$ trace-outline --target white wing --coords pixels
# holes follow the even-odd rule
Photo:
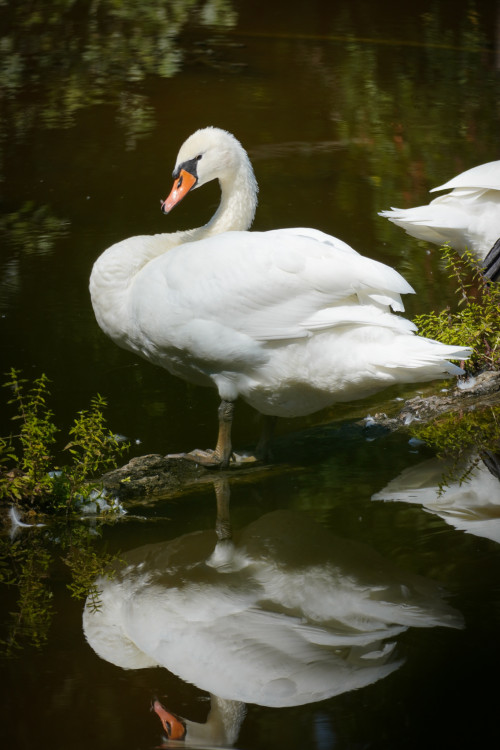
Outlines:
[[[176,248],[149,264],[137,278],[132,291],[138,317],[144,316],[149,326],[154,315],[159,320],[169,320],[169,328],[192,326],[194,321],[202,321],[207,335],[207,324],[213,326],[213,334],[219,329],[228,328],[257,342],[305,337],[318,328],[334,327],[349,322],[373,323],[368,306],[376,306],[376,311],[404,310],[400,294],[414,292],[409,284],[392,268],[362,256],[340,240],[310,229],[292,229],[261,233],[230,232]]]
[[[463,172],[442,185],[434,188],[429,192],[433,192],[447,189],[464,188],[482,188],[487,189],[500,190],[500,160],[498,160],[479,165]]]

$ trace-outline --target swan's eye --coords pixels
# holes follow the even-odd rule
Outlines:
[[[196,158],[197,161],[201,160],[202,156],[202,154],[199,154]]]

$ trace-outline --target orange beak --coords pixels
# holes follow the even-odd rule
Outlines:
[[[180,202],[195,185],[198,179],[191,174],[191,173],[181,168],[179,177],[175,181],[172,189],[168,197],[161,203],[162,211],[166,214],[170,212],[172,208]]]
[[[173,714],[167,711],[163,705],[157,700],[157,699],[153,701],[152,708],[160,718],[168,739],[173,740],[183,740],[185,736],[186,732],[185,726],[181,720]]]

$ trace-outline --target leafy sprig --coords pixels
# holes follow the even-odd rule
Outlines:
[[[439,340],[446,344],[473,347],[472,357],[465,363],[465,369],[473,374],[486,370],[500,369],[500,283],[491,283],[483,277],[480,265],[468,251],[459,256],[448,246],[443,246],[442,251],[446,265],[450,272],[450,277],[455,280],[458,297],[457,309],[453,311],[449,306],[439,312],[433,312],[417,315],[414,319],[420,335]]]

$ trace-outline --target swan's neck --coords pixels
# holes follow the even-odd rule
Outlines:
[[[145,266],[157,257],[186,242],[192,242],[225,232],[239,230],[244,231],[249,228],[253,220],[257,203],[257,186],[252,167],[246,153],[242,150],[237,168],[220,176],[221,198],[220,205],[211,220],[202,227],[174,233],[132,237],[114,245],[103,253],[94,264],[90,281],[90,291],[95,314],[101,328],[120,345],[135,351],[136,347],[130,336],[128,325],[127,301],[129,292],[136,277]]]
[[[246,705],[240,702],[221,698],[211,695],[211,708],[205,723],[200,724],[186,720],[187,731],[186,740],[193,742],[208,742],[219,745],[233,745],[237,740],[242,723],[246,714]]]
[[[258,189],[251,163],[244,151],[237,172],[219,177],[221,192],[221,199],[218,209],[210,221],[196,232],[196,239],[230,231],[245,231],[249,229],[253,221],[257,205],[257,197]]]

